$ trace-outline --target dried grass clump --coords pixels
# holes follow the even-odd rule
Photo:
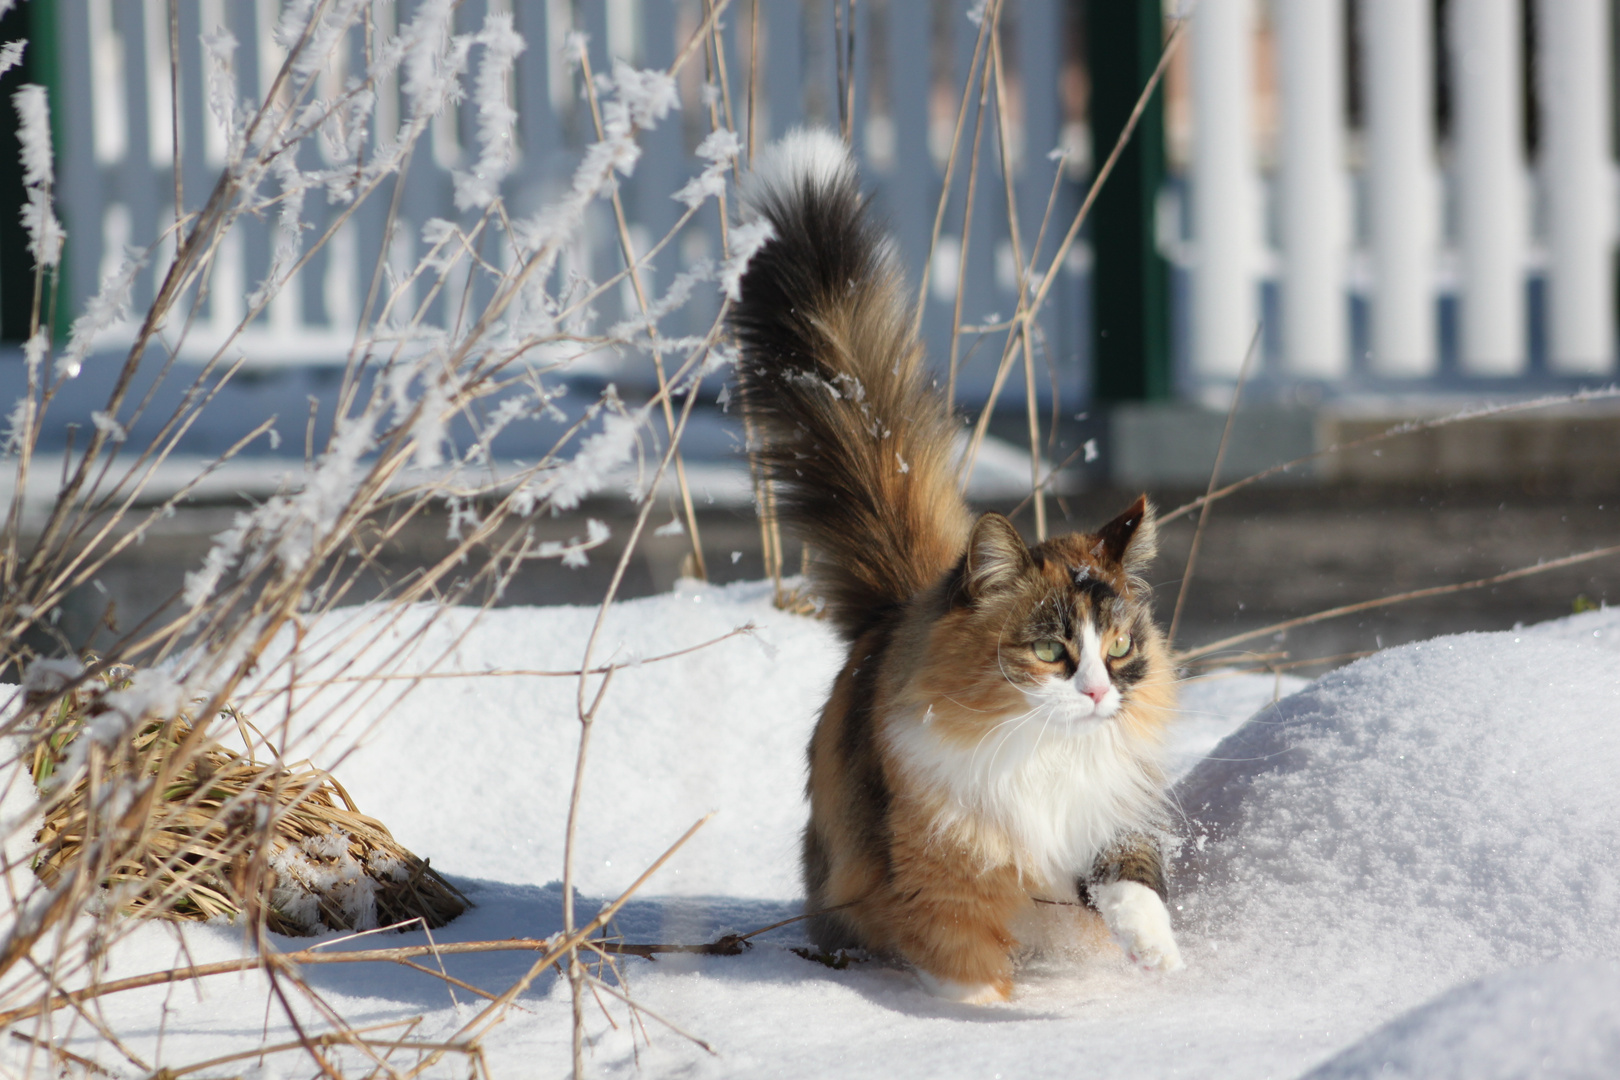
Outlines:
[[[34,870],[51,887],[70,875],[94,839],[95,823],[108,817],[100,803],[123,783],[132,803],[147,802],[144,815],[117,815],[142,832],[138,842],[113,845],[126,854],[109,862],[101,882],[109,905],[133,916],[199,920],[262,916],[268,930],[297,937],[331,930],[358,931],[420,919],[430,928],[442,927],[471,904],[429,865],[396,842],[382,822],[361,813],[336,779],[306,762],[291,767],[262,763],[195,734],[191,715],[144,718],[119,753],[90,754],[78,780],[67,791],[51,792],[53,778],[81,739],[93,743],[96,719],[109,713],[108,695],[130,688],[133,669],[119,665],[86,682],[53,708],[32,759],[34,780],[48,797]],[[221,716],[234,722],[249,747],[248,724],[231,708]]]

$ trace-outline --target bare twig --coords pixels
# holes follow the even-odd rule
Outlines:
[[[968,174],[958,255],[946,389],[946,409],[954,408],[959,364],[959,347],[967,276],[965,271],[969,255],[973,216],[980,157],[980,148],[991,81],[988,59],[981,71],[979,95],[972,146],[968,161]],[[991,0],[983,18],[984,27],[989,27],[992,35],[1000,17],[1001,0]],[[987,413],[991,406],[987,404],[983,411]]]
[[[45,1050],[63,1063],[72,1064],[98,1075],[114,1078],[118,1075],[94,1061],[45,1040],[34,1037],[22,1032],[12,1031],[11,1038]]]
[[[1336,607],[1235,635],[1176,654],[1177,663],[1182,663],[1215,653],[1246,641],[1346,615],[1414,600],[1491,586],[1614,555],[1620,554],[1620,544],[1593,550],[1520,568],[1497,575],[1465,582],[1414,590],[1380,598]]]
[[[1244,357],[1213,464],[1206,492],[1206,499],[1196,527],[1184,569],[1171,622],[1167,635],[1167,645],[1173,649],[1188,593],[1204,531],[1212,504],[1207,498],[1207,494],[1213,491],[1218,480],[1244,386],[1259,345],[1262,325],[1257,323]]]
[[[307,683],[281,684],[260,688],[242,696],[246,697],[286,694],[291,688],[306,689],[349,683],[367,683],[408,680],[413,681],[472,678],[507,677],[580,677],[582,670],[489,669],[472,671],[430,671],[414,673],[379,673],[314,679]],[[758,628],[754,623],[748,623],[724,634],[692,646],[650,657],[596,667],[582,674],[604,675],[617,670],[675,659],[703,650],[735,637],[755,633]]]
[[[924,261],[920,275],[917,305],[913,325],[913,336],[920,336],[926,307],[933,258],[936,253],[952,187],[960,143],[970,103],[976,74],[988,37],[990,22],[982,18],[968,73],[963,89],[946,164],[946,168],[931,234],[928,256]]]
[[[1620,398],[1620,387],[1610,386],[1560,395],[1551,395],[1523,401],[1501,403],[1462,410],[1433,419],[1402,422],[1382,432],[1328,447],[1261,471],[1200,497],[1161,516],[1158,521],[1163,524],[1200,509],[1206,502],[1223,498],[1256,483],[1328,455],[1345,452],[1408,435],[1484,418],[1535,410],[1566,404],[1576,404]]]

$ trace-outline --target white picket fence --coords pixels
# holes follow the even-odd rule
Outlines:
[[[1326,381],[1530,376],[1531,280],[1543,283],[1545,375],[1604,376],[1616,370],[1616,304],[1614,257],[1616,188],[1612,146],[1611,0],[1534,0],[1535,52],[1528,51],[1521,0],[1449,0],[1439,42],[1432,0],[1356,0],[1362,128],[1352,133],[1346,122],[1347,0],[1274,0],[1266,13],[1257,0],[1199,0],[1192,30],[1193,139],[1190,235],[1180,253],[1191,274],[1190,363],[1196,381],[1234,379],[1260,314],[1265,283],[1276,287],[1276,375]],[[1255,22],[1269,12],[1278,118],[1274,171],[1262,174],[1254,124]],[[1436,56],[1449,66],[1450,133],[1443,142],[1435,129]],[[1454,361],[1442,372],[1441,297],[1455,299]],[[1353,355],[1347,295],[1366,302],[1361,355]],[[1538,117],[1525,116],[1525,65],[1532,65]],[[1528,159],[1523,131],[1531,118],[1539,124],[1539,153]]]
[[[1271,314],[1269,377],[1335,388],[1391,381],[1429,388],[1437,376],[1607,375],[1615,366],[1615,182],[1611,148],[1611,0],[1536,0],[1537,55],[1526,56],[1518,0],[1450,0],[1444,54],[1450,58],[1451,133],[1443,146],[1435,126],[1433,0],[1198,0],[1189,47],[1193,150],[1187,175],[1171,186],[1191,203],[1160,238],[1190,286],[1178,295],[1178,385],[1190,392],[1234,378],[1262,309]],[[128,247],[150,244],[174,214],[167,0],[58,0],[64,116],[60,199],[69,234],[69,300],[87,298]],[[954,112],[978,32],[962,0],[861,0],[857,10],[857,154],[914,277],[926,258]],[[492,7],[510,8],[528,45],[514,79],[523,161],[504,187],[515,213],[531,213],[562,188],[591,132],[572,68],[560,59],[560,41],[574,29],[588,34],[594,64],[619,55],[641,66],[665,66],[701,18],[701,0],[466,0],[457,19],[472,30]],[[397,266],[414,264],[425,220],[454,216],[449,171],[467,157],[471,111],[437,120],[429,148],[436,168],[414,168],[402,182],[400,230],[383,236],[387,197],[361,211],[237,345],[255,365],[333,363],[347,352],[378,251]],[[1059,90],[1070,7],[1064,0],[1007,0],[1005,27],[1015,122],[1010,142],[1026,254],[1059,167],[1047,155],[1066,135]],[[282,60],[271,36],[280,0],[184,0],[178,6],[183,199],[194,208],[208,193],[225,146],[207,108],[201,34],[222,25],[235,34],[240,95],[258,97]],[[966,276],[964,322],[987,323],[1014,310],[1016,281],[996,152],[987,134],[970,236],[961,237],[966,177],[960,168],[933,272],[925,325],[934,357],[947,354],[957,273]],[[761,93],[755,131],[762,140],[803,122],[836,123],[831,0],[761,0]],[[684,82],[685,111],[646,136],[644,157],[623,191],[638,243],[662,235],[681,209],[668,198],[696,168],[689,152],[706,129],[700,77]],[[271,259],[272,222],[248,222],[234,234],[186,353],[204,355],[230,330]],[[1043,317],[1044,352],[1067,399],[1082,385],[1089,349],[1089,259],[1076,252]],[[1280,118],[1274,161],[1262,163],[1256,124],[1257,20],[1267,19]],[[724,20],[737,127],[747,130],[744,92],[752,3],[737,0]],[[619,246],[605,207],[571,253],[574,267],[600,280],[619,269]],[[653,285],[713,251],[713,220],[664,252]],[[1347,124],[1347,10],[1352,1],[1359,30],[1361,129]],[[1523,70],[1533,60],[1540,111],[1538,159],[1523,153]],[[1543,283],[1547,372],[1531,371],[1529,282]],[[988,391],[996,348],[970,355],[960,386],[969,401]],[[1455,299],[1455,362],[1442,370],[1441,310]],[[1080,201],[1083,176],[1061,182],[1055,220],[1066,221]],[[372,5],[384,31],[415,8],[402,0]],[[135,289],[137,308],[151,298],[162,257]],[[397,87],[381,87],[381,117],[399,109]],[[713,317],[700,303],[689,314],[695,325]],[[1021,379],[1011,379],[1008,403],[1022,399]],[[446,294],[438,311],[453,312],[462,298]],[[329,211],[309,200],[312,225]]]
[[[129,246],[149,245],[174,215],[168,0],[59,0],[64,71],[79,73],[62,87],[67,118],[60,199],[70,236],[67,263],[75,302],[91,294]],[[927,256],[959,89],[966,78],[978,29],[962,4],[895,0],[857,4],[856,145],[864,176],[915,280]],[[584,32],[595,70],[608,70],[613,56],[643,67],[666,67],[703,19],[699,0],[468,0],[456,12],[459,29],[477,29],[490,9],[510,10],[528,46],[518,60],[514,87],[522,162],[502,188],[514,215],[530,214],[564,190],[592,131],[576,68],[561,57],[569,33]],[[361,211],[234,346],[254,366],[329,365],[346,355],[379,250],[396,267],[415,264],[423,222],[435,217],[456,219],[449,171],[468,160],[473,128],[470,104],[435,121],[430,143],[433,168],[412,167],[400,201],[400,228],[383,237],[388,191]],[[178,38],[184,199],[193,208],[205,198],[223,160],[224,143],[208,110],[201,35],[223,26],[237,38],[238,92],[248,100],[263,94],[284,56],[271,38],[281,0],[182,0]],[[1012,144],[1026,259],[1059,164],[1046,155],[1061,139],[1058,77],[1064,10],[1061,0],[1013,0],[1003,29],[1017,103]],[[1010,316],[1016,305],[1016,275],[994,142],[987,137],[966,258],[961,234],[967,169],[959,166],[934,273],[925,325],[935,357],[947,355],[957,273],[966,275],[966,324]],[[802,123],[837,124],[832,0],[762,0],[759,9],[760,82],[754,131],[761,143]],[[669,197],[702,165],[690,153],[708,129],[701,55],[680,82],[684,108],[642,138],[644,155],[622,189],[635,243],[644,250],[675,222],[682,208]],[[244,300],[270,265],[273,222],[248,222],[233,234],[202,316],[190,330],[182,356],[209,355],[241,317]],[[1045,351],[1065,388],[1077,386],[1083,317],[1081,264],[1043,318]],[[622,267],[618,236],[606,204],[596,207],[564,265],[599,281]],[[746,133],[752,2],[736,0],[722,19],[736,127]],[[647,278],[653,291],[696,261],[719,256],[712,203],[703,218],[663,251]],[[999,349],[982,348],[970,359],[962,383],[965,398],[987,393]],[[411,17],[414,1],[373,3],[380,33]],[[709,325],[718,298],[696,300],[676,333]],[[1063,182],[1054,220],[1067,220],[1079,203],[1079,184]],[[164,261],[160,256],[134,291],[137,309],[152,297]],[[382,85],[380,115],[385,126],[398,114],[398,85]],[[626,298],[608,293],[597,306],[604,324],[617,317]],[[633,379],[647,364],[632,357],[617,374],[609,357],[604,373]],[[305,214],[318,229],[328,210],[311,197]],[[461,297],[447,294],[437,305],[439,318],[456,311]],[[1007,399],[1021,400],[1021,380],[1012,380]],[[1062,229],[1052,228],[1044,246],[1049,255]],[[319,147],[304,150],[313,168]]]

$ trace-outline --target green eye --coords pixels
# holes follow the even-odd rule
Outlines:
[[[1062,642],[1054,639],[1042,639],[1033,643],[1032,649],[1038,659],[1044,662],[1050,663],[1058,661],[1066,651]]]
[[[1117,659],[1126,655],[1131,651],[1133,644],[1132,636],[1127,633],[1121,633],[1110,646],[1108,650],[1109,657]]]

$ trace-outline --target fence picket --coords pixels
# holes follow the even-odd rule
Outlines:
[[[1439,368],[1435,302],[1435,272],[1438,243],[1438,183],[1434,165],[1432,39],[1431,14],[1427,5],[1405,0],[1362,0],[1362,23],[1365,52],[1364,89],[1366,108],[1371,264],[1371,318],[1370,367],[1377,375],[1413,377],[1431,375]]]
[[[1281,127],[1278,185],[1281,255],[1281,335],[1286,371],[1301,376],[1335,380],[1349,372],[1345,280],[1349,216],[1344,158],[1344,0],[1294,0],[1275,6]]]
[[[1615,237],[1614,174],[1612,162],[1611,42],[1610,5],[1604,0],[1538,0],[1541,58],[1536,67],[1541,104],[1541,178],[1546,218],[1547,249],[1549,360],[1554,371],[1575,374],[1604,374],[1613,368],[1615,271],[1612,251]]]
[[[1459,299],[1459,363],[1466,373],[1498,376],[1522,373],[1527,355],[1526,272],[1528,197],[1523,150],[1522,44],[1518,0],[1454,0],[1449,9],[1448,43],[1454,80],[1454,153]]]

